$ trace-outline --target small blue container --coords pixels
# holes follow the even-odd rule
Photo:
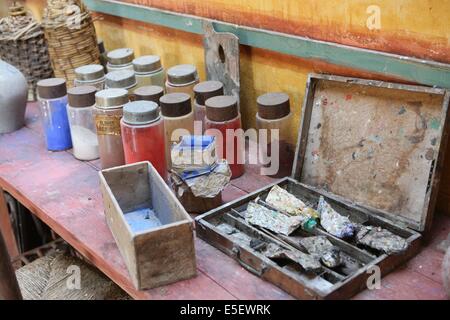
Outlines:
[[[65,79],[57,78],[48,79],[42,80],[37,83],[39,103],[41,112],[41,116],[47,144],[47,149],[51,151],[60,151],[72,148],[72,142],[70,133],[70,129],[67,112],[67,89]]]

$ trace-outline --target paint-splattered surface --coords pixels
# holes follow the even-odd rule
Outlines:
[[[427,196],[430,174],[437,158],[442,132],[442,123],[443,95],[434,94],[355,84],[322,80],[317,83],[311,108],[312,112],[301,182],[321,188],[355,202],[400,216],[413,224],[420,225],[424,219],[423,215],[427,208]]]
[[[196,252],[198,268],[198,276],[193,279],[146,291],[136,291],[131,284],[125,265],[104,219],[102,201],[99,188],[98,173],[99,161],[81,162],[74,159],[70,152],[51,153],[46,151],[35,104],[29,106],[27,112],[27,127],[14,133],[0,136],[0,185],[26,206],[115,282],[136,299],[293,299],[283,291],[253,275],[244,269],[232,259],[201,240],[196,239]],[[445,293],[442,286],[441,269],[443,253],[435,249],[440,242],[445,239],[450,231],[450,218],[445,216],[437,216],[432,232],[432,241],[412,260],[406,265],[383,278],[380,290],[365,291],[357,295],[355,299],[445,299]],[[273,181],[270,177],[259,177],[259,167],[250,164],[245,175],[235,180],[224,191],[224,201],[230,201],[262,187]]]

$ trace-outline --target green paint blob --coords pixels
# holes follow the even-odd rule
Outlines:
[[[429,126],[433,129],[436,130],[439,130],[440,126],[440,121],[436,118],[433,118],[431,119],[430,120]]]

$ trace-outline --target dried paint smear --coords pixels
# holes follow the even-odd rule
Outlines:
[[[383,252],[387,254],[393,254],[402,252],[406,250],[408,246],[407,241],[399,236],[398,236],[387,230],[380,227],[366,226],[362,226],[356,236],[357,243],[358,243]]]
[[[353,236],[355,231],[355,226],[348,218],[343,216],[338,213],[324,200],[323,196],[321,196],[319,201],[317,210],[321,216],[321,224],[324,229],[331,234],[339,238],[347,238]]]

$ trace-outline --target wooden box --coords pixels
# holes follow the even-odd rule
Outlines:
[[[232,257],[248,270],[285,290],[295,297],[303,299],[337,299],[348,298],[366,288],[369,279],[378,268],[382,276],[415,255],[419,250],[423,232],[429,230],[435,205],[443,157],[447,140],[449,93],[441,89],[324,75],[310,75],[303,107],[303,115],[292,175],[275,183],[316,209],[321,194],[335,210],[356,223],[382,227],[408,241],[408,248],[400,253],[390,255],[358,245],[355,241],[340,239],[326,232],[320,225],[309,232],[299,229],[288,236],[280,235],[248,224],[244,218],[248,202],[257,198],[264,200],[273,184],[197,217],[196,222],[197,235]],[[305,251],[300,244],[301,239],[313,235],[324,235],[356,267],[345,271],[324,268],[319,272],[307,272],[298,266],[270,259],[253,245],[258,242],[271,243],[292,251]]]
[[[196,273],[196,266],[193,227],[193,221],[157,172],[149,162],[141,162],[103,170],[99,174],[106,219],[126,264],[133,282],[137,289],[147,289],[194,277]]]

